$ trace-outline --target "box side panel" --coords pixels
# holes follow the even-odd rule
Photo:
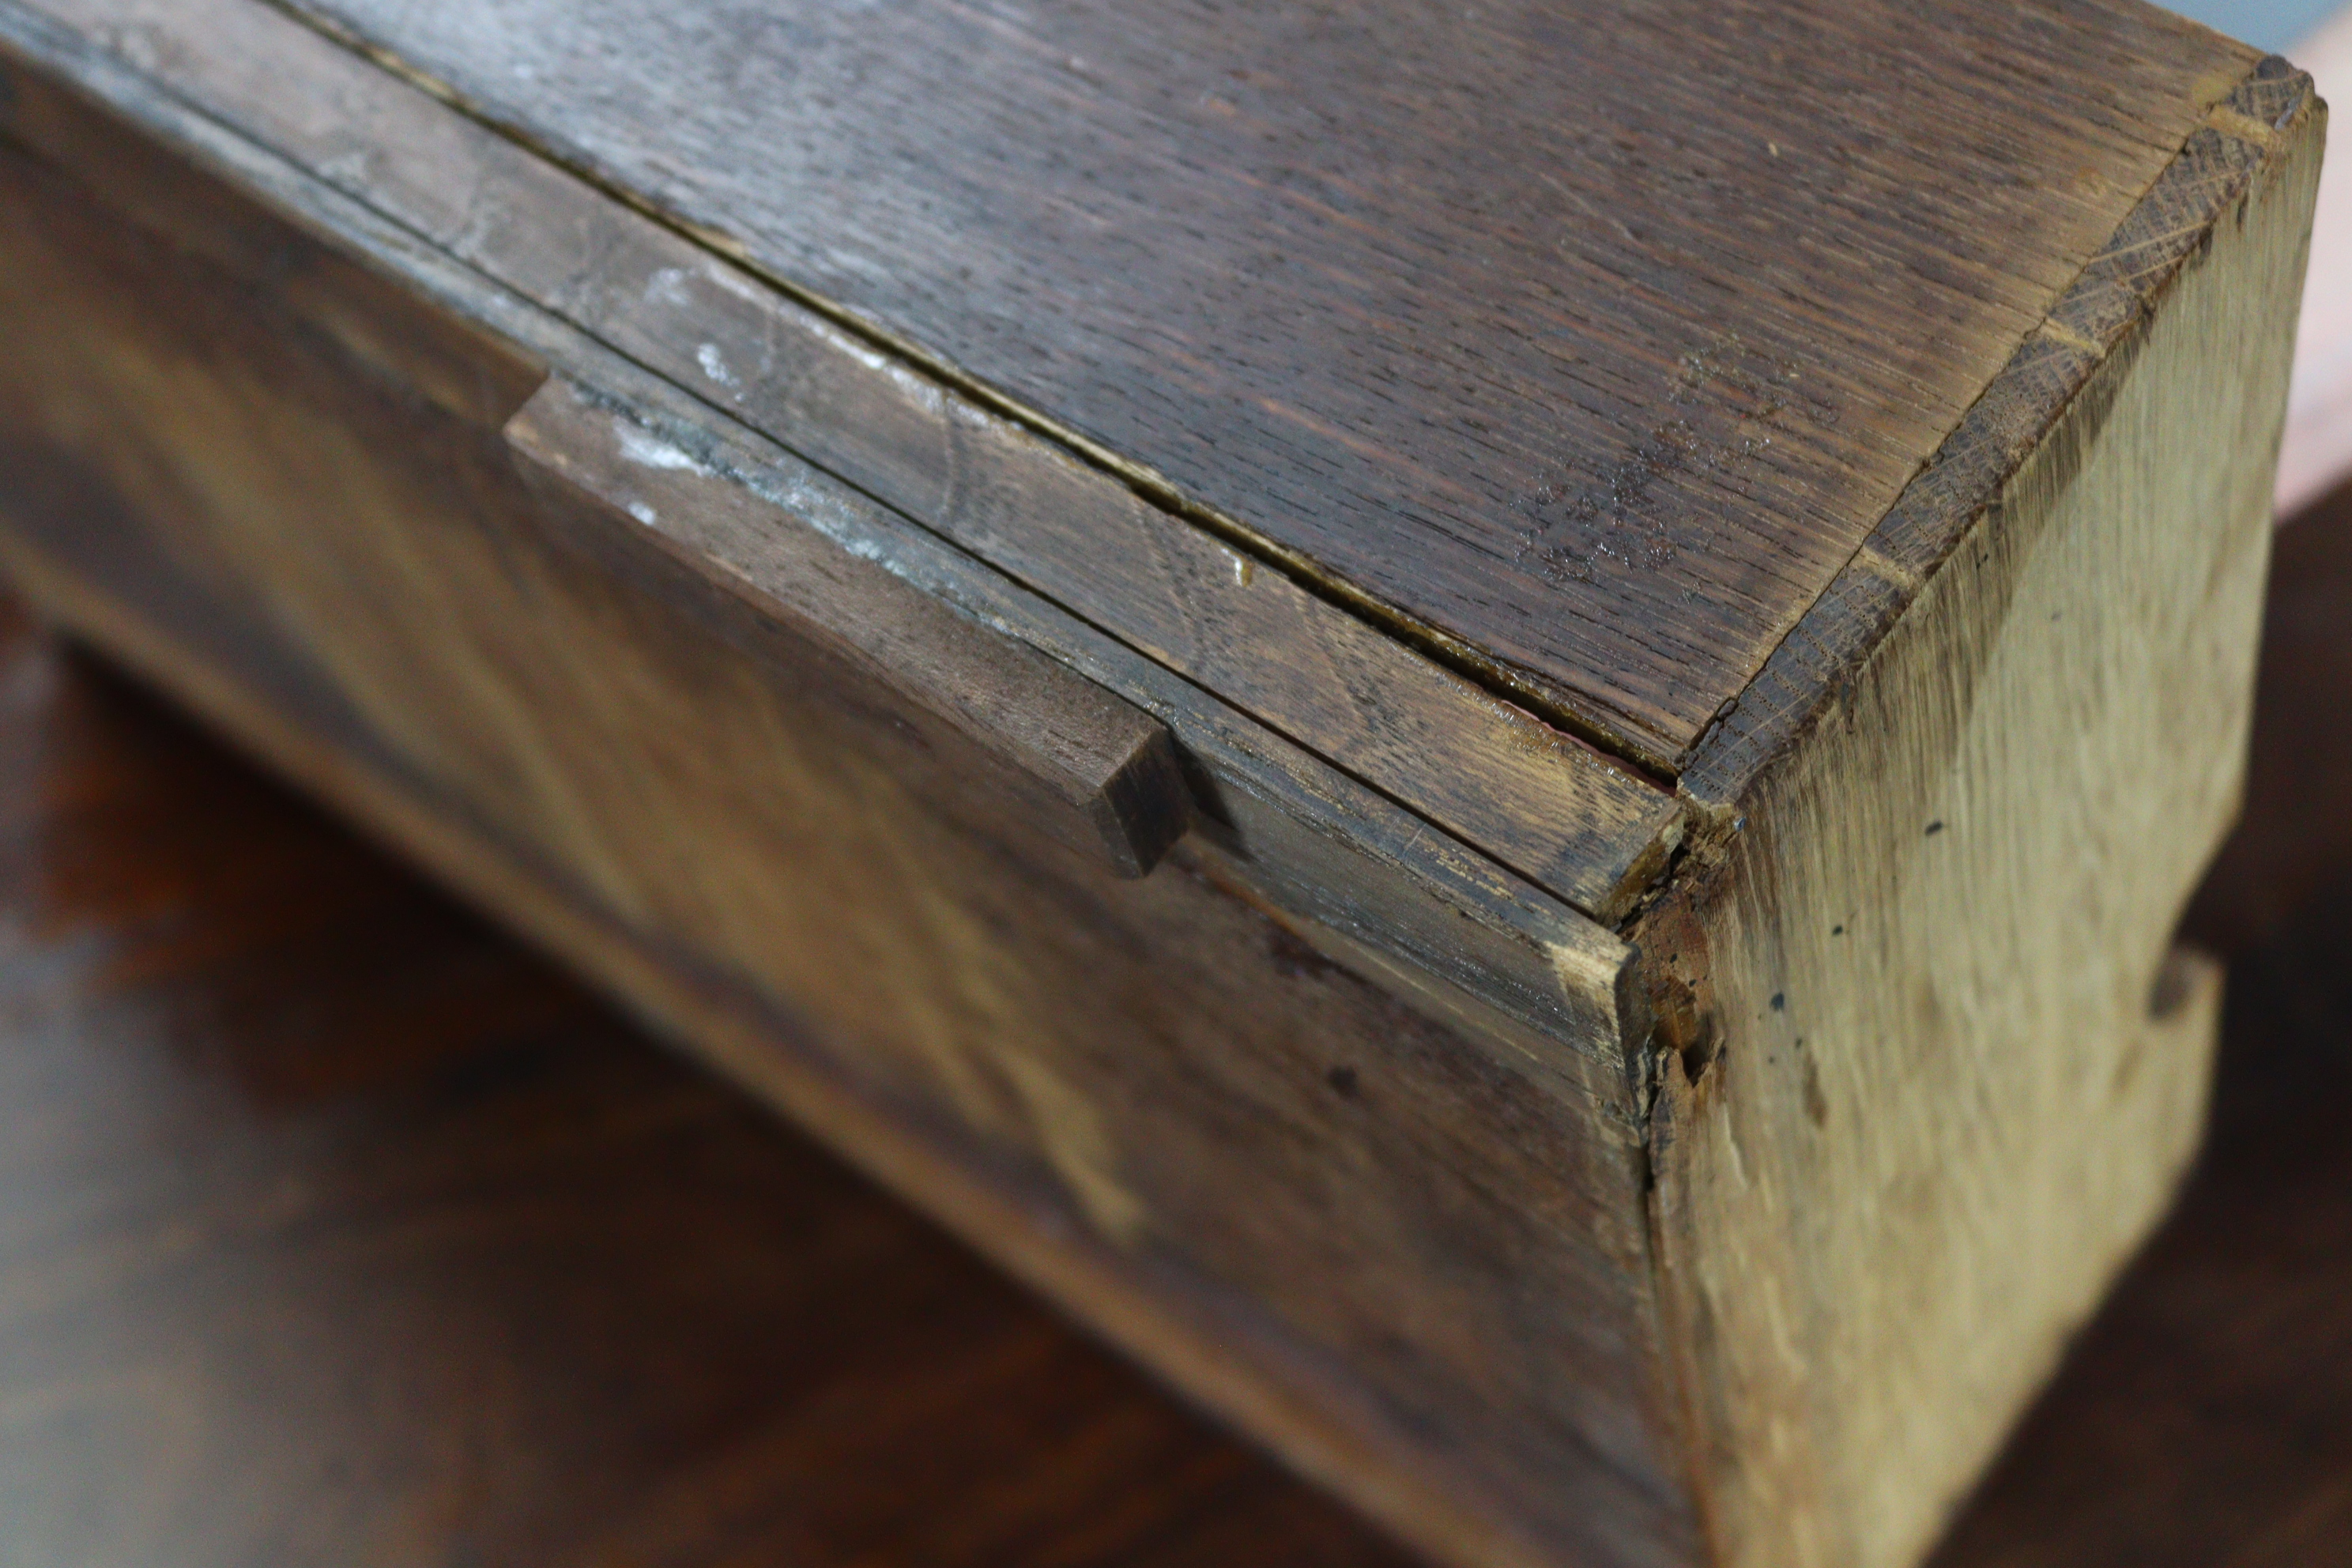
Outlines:
[[[919,790],[923,758],[878,741],[873,693],[792,638],[751,626],[698,576],[595,509],[553,510],[517,475],[498,423],[528,382],[510,355],[385,293],[381,280],[191,168],[187,197],[250,242],[225,247],[110,215],[88,184],[0,143],[0,526],[7,569],[43,605],[548,944],[1174,1378],[1423,1543],[1462,1562],[1687,1563],[1696,1547],[1659,1402],[1639,1142],[1608,1095],[1529,1063],[1608,1059],[1617,1042],[1573,1052],[1443,984],[1399,987],[1365,946],[1284,909],[1230,834],[1194,835],[1151,877],[1120,882],[1012,813]],[[431,340],[481,359],[472,391],[430,385],[372,345]],[[1614,973],[1556,965],[1593,1019],[1616,1017]],[[341,329],[369,310],[391,315],[375,339]]]

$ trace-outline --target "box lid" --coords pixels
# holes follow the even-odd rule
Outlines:
[[[2142,5],[1565,3],[1359,6],[1055,4],[639,5],[631,0],[318,0],[317,8],[534,142],[739,247],[761,268],[1089,447],[1171,503],[1204,512],[1322,592],[1436,645],[1537,707],[1669,773],[1837,574],[1905,485],[2254,56],[2206,30]]]

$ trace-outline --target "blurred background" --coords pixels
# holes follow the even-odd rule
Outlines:
[[[2169,8],[2260,47],[2293,57],[2295,47],[2311,37],[2339,6],[2338,0],[2191,0]]]
[[[109,1564],[868,1565],[1379,1564],[1403,1561],[1364,1526],[1220,1433],[815,1146],[656,1046],[572,984],[246,765],[140,690],[48,638],[0,601],[0,1568]],[[2280,532],[2246,818],[2188,918],[2190,937],[2229,959],[2231,996],[2210,1143],[2179,1212],[2141,1258],[1953,1530],[1938,1568],[2254,1568],[2352,1563],[2352,156],[2327,173],[2281,481]],[[2325,93],[2352,103],[2352,22],[2315,0],[2206,2],[2183,10],[2315,70]]]
[[[2330,156],[2324,170],[2278,484],[2281,517],[2292,517],[2314,503],[2352,467],[2352,157]],[[2342,111],[2352,108],[2352,9],[2338,0],[2192,0],[2173,9],[2263,48],[2284,54],[2313,74],[2321,95]]]

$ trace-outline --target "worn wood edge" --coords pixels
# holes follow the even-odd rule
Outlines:
[[[188,15],[150,6],[47,0],[58,25],[175,78],[166,89],[494,279],[982,558],[1608,924],[1623,918],[1662,873],[1684,834],[1685,806],[1656,779],[1411,647],[1157,506],[1050,439],[972,401],[824,318],[684,231],[451,107],[398,74],[253,0],[215,0],[226,22],[278,34],[269,46],[300,53],[284,74],[306,80],[301,105],[266,107],[280,82],[242,58],[227,68],[197,58],[223,48]],[[597,227],[604,241],[587,276],[550,276],[516,222],[525,213],[564,236]],[[420,196],[408,147],[430,145],[467,163]],[[780,352],[798,368],[747,384],[724,367]],[[1073,537],[1102,540],[1091,559],[1076,560],[1063,530],[1034,519],[1086,518]],[[352,110],[322,138],[306,100],[322,96]],[[402,113],[410,119],[363,156],[368,127]],[[200,89],[225,69],[247,77],[203,100]],[[446,211],[451,188],[471,192],[463,216]],[[494,189],[497,222],[472,218]]]
[[[290,0],[255,0],[428,94],[472,121],[733,266],[826,321],[900,361],[951,393],[1051,442],[1126,487],[1153,506],[1185,521],[1294,580],[1305,590],[1613,758],[1660,780],[1672,777],[1674,747],[1594,696],[1504,658],[1359,586],[1310,553],[1275,541],[1248,523],[1191,495],[1151,466],[1120,453],[960,367],[950,358],[903,336],[762,263],[750,247],[720,228],[687,219],[565,153],[341,20]]]
[[[1620,937],[1187,682],[824,475],[749,429],[728,427],[666,381],[596,360],[553,323],[547,343],[560,369],[589,368],[604,405],[694,461],[992,629],[1038,649],[1159,719],[1181,745],[1187,781],[1199,805],[1181,853],[1223,868],[1223,876],[1263,902],[1382,952],[1421,988],[1509,1016],[1626,1073],[1642,1028],[1624,1009],[1633,994],[1631,949]],[[729,592],[763,592],[756,571],[689,545],[678,554]],[[1602,995],[1614,997],[1604,1016],[1588,1004]]]
[[[801,1127],[1027,1285],[1050,1298],[1083,1303],[1091,1328],[1160,1373],[1211,1415],[1254,1434],[1292,1469],[1341,1496],[1402,1538],[1444,1558],[1496,1568],[1552,1568],[1555,1554],[1509,1524],[1514,1510],[1358,1394],[1344,1373],[1266,1331],[1242,1302],[1177,1268],[1117,1254],[1081,1226],[1060,1221],[1049,1196],[1014,1190],[870,1104],[802,1054],[791,1023],[674,952],[655,949],[570,894],[563,878],[443,802],[423,801],[310,739],[233,680],[184,656],[133,613],[10,538],[0,537],[8,574],[44,619],[194,710],[256,761],[338,807],[345,818],[568,966],[614,979],[611,991],[632,1015],[759,1097],[789,1109]]]
[[[270,203],[277,210],[457,316],[624,404],[648,430],[977,622],[1034,647],[1157,717],[1177,739],[1202,816],[1186,842],[1271,903],[1381,952],[1458,1005],[1492,1009],[1529,1027],[1547,1051],[1518,1065],[1572,1087],[1615,1121],[1637,1125],[1634,1063],[1647,1029],[1626,1011],[1632,949],[1612,931],[1186,680],[694,395],[478,273],[431,243],[180,97],[79,33],[13,0],[0,0],[0,48]]]
[[[2213,108],[2102,248],[1986,388],[1812,607],[1798,622],[1750,683],[1693,747],[1678,778],[1679,788],[1722,828],[1735,817],[1738,802],[1775,758],[1802,742],[1922,587],[1992,510],[2004,486],[2137,325],[2159,307],[2171,284],[2224,213],[2260,185],[2298,116],[2326,112],[2308,77],[2278,55],[2264,58]]]
[[[731,484],[683,452],[641,434],[641,427],[563,375],[553,375],[503,425],[502,434],[529,485],[563,487],[608,514],[636,522],[671,555],[704,571],[734,533],[755,534],[771,553],[757,570],[741,568],[746,597],[758,593],[772,615],[857,664],[912,705],[949,724],[1021,774],[1045,786],[1048,830],[1120,878],[1146,875],[1188,827],[1192,810],[1171,736],[1161,722],[1019,641],[984,628],[869,563],[842,551],[743,487]]]

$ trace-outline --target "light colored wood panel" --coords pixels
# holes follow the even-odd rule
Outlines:
[[[1660,1236],[1705,1458],[1709,1521],[1727,1563],[1885,1568],[1916,1561],[2169,1197],[2200,1135],[2215,1017],[2208,982],[2166,963],[2171,928],[2238,806],[2270,525],[2268,499],[2324,113],[2306,94],[2250,183],[2168,272],[2063,418],[1938,564],[1807,733],[1744,793],[1724,860],[1643,927],[1674,1023],[1655,1121]]]

